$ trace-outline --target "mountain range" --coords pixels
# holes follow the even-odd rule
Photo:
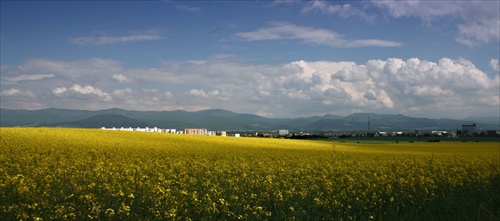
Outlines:
[[[317,131],[340,130],[368,130],[368,119],[370,119],[370,130],[375,131],[383,131],[442,130],[460,130],[462,125],[476,123],[478,130],[500,130],[500,117],[496,116],[486,117],[471,117],[463,119],[436,119],[411,117],[398,114],[355,113],[347,116],[329,115],[294,118],[268,118],[250,114],[242,114],[220,109],[211,109],[193,112],[179,110],[169,111],[139,111],[119,109],[116,108],[96,111],[49,108],[40,110],[22,110],[0,109],[0,126],[5,127],[19,126],[48,127],[67,127],[90,128],[113,127],[156,127],[168,129],[201,128],[206,128],[210,130],[271,131],[269,130],[288,129],[294,131]]]

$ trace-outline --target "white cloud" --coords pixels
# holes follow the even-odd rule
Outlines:
[[[55,76],[56,75],[50,74],[37,74],[33,75],[21,75],[10,77],[5,78],[10,81],[20,81],[31,80],[29,81],[40,80],[46,78],[51,78]]]
[[[20,90],[19,89],[11,88],[13,89],[3,90],[1,91],[1,95],[4,96],[12,96],[16,94],[19,94],[20,92]]]
[[[142,89],[143,92],[150,93],[154,93],[155,94],[159,92],[159,90],[155,89]]]
[[[125,83],[129,81],[129,80],[125,75],[121,74],[113,74],[112,78],[121,83]]]
[[[403,44],[402,43],[391,41],[382,40],[376,39],[367,39],[363,40],[353,40],[345,44],[345,47],[367,47],[371,46],[384,47],[395,47],[400,46]]]
[[[131,76],[125,70],[119,62],[110,59],[94,58],[86,60],[79,60],[69,61],[42,59],[33,59],[29,60],[10,71],[5,72],[5,76],[10,76],[6,80],[13,78],[16,80],[27,79],[31,79],[31,82],[36,83],[40,86],[47,84],[52,88],[55,87],[50,82],[58,82],[55,86],[57,87],[61,85],[74,84],[74,83],[104,86],[109,86],[104,84],[116,83],[109,79],[115,79],[125,80],[126,76]],[[17,75],[20,73],[26,73],[22,78]],[[36,81],[32,79],[42,79],[42,76],[44,81]],[[27,80],[19,83],[30,84]],[[38,73],[52,73],[50,75]],[[132,80],[127,78],[127,82]],[[133,72],[133,70],[129,70],[128,71]]]
[[[35,98],[36,96],[33,92],[29,90],[23,91],[20,90],[16,88],[12,88],[10,89],[2,90],[0,93],[1,96],[17,96],[28,97]]]
[[[491,59],[489,64],[492,69],[497,72],[499,72],[500,70],[500,64],[499,59]]]
[[[406,60],[395,58],[384,60],[370,60],[362,64],[346,61],[296,61],[280,65],[253,65],[226,55],[217,59],[207,59],[202,62],[167,62],[163,66],[152,68],[126,68],[116,61],[101,59],[94,59],[79,61],[38,60],[28,61],[22,65],[5,71],[6,76],[21,72],[36,75],[38,70],[42,73],[54,73],[54,77],[44,79],[44,81],[20,81],[13,85],[2,84],[6,79],[2,78],[1,102],[4,108],[25,108],[30,101],[35,106],[60,107],[79,109],[90,107],[100,109],[115,107],[144,110],[198,110],[204,108],[219,108],[246,113],[258,113],[273,117],[285,117],[318,115],[329,113],[345,115],[354,112],[400,113],[413,116],[436,117],[462,117],[470,115],[494,115],[498,113],[500,104],[498,95],[499,75],[489,76],[479,69],[471,62],[462,58],[456,59],[443,58],[437,61],[430,61],[413,58]],[[121,75],[133,80],[124,88],[115,78]],[[498,59],[493,59],[489,62],[493,69],[498,68]],[[28,91],[36,97],[36,101],[30,97]]]
[[[482,43],[487,43],[495,40],[500,41],[500,14],[499,9],[500,5],[500,1],[427,1],[423,0],[415,1],[385,1],[371,0],[375,6],[388,10],[393,17],[420,17],[425,24],[430,25],[435,20],[444,17],[460,17],[463,22],[457,25],[458,32],[457,41],[466,45],[473,46]]]
[[[73,86],[68,89],[69,88],[63,87],[58,87],[53,89],[52,92],[54,95],[61,96],[66,93],[70,92],[74,92],[78,94],[87,95],[95,95],[101,98],[106,101],[108,101],[112,100],[112,98],[108,93],[104,92],[98,88],[88,85],[83,87],[78,84],[74,84]]]
[[[273,0],[271,4],[268,5],[268,7],[281,6],[286,5],[290,5],[297,4],[301,2],[301,0]]]
[[[261,28],[255,31],[235,33],[237,37],[243,40],[250,41],[271,40],[286,39],[301,40],[307,43],[322,45],[327,45],[333,47],[365,47],[369,46],[380,47],[395,47],[403,45],[399,42],[375,39],[366,39],[350,40],[339,34],[330,30],[324,29],[317,29],[309,27],[299,26],[285,22],[270,22],[270,27]]]
[[[106,93],[99,89],[89,85],[83,87],[77,84],[75,84],[69,89],[82,94],[93,94],[98,96],[104,99],[105,100],[112,100],[112,97],[107,93]]]
[[[126,89],[117,89],[113,91],[113,95],[120,96],[124,96],[129,95],[134,93],[134,91],[133,90],[129,88],[124,88]]]
[[[147,31],[140,33],[134,33],[126,35],[114,36],[108,36],[104,35],[100,36],[89,36],[72,38],[71,43],[78,45],[101,45],[121,43],[139,41],[148,41],[164,39],[165,37],[161,35],[155,31]]]
[[[483,72],[477,69],[471,62],[464,59],[455,60],[446,58],[441,59],[438,63],[413,58],[406,61],[393,58],[385,61],[379,60],[371,60],[364,64],[329,62],[308,62],[302,61],[290,63],[286,69],[295,71],[275,77],[258,88],[261,94],[267,97],[279,97],[288,101],[296,100],[283,108],[291,110],[301,108],[307,104],[312,105],[309,111],[323,111],[334,110],[338,113],[343,111],[352,112],[354,107],[372,111],[393,112],[422,116],[434,115],[438,113],[442,116],[463,116],[475,114],[471,110],[479,111],[486,106],[492,110],[491,114],[498,110],[498,75],[494,78],[490,78]],[[463,110],[466,106],[469,111],[461,113],[456,110]],[[321,105],[313,105],[317,100]]]
[[[184,5],[179,5],[175,7],[179,10],[193,12],[197,12],[201,11],[201,8],[197,7],[195,7]]]
[[[379,7],[387,9],[392,16],[397,17],[411,16],[415,16],[419,17],[427,23],[438,17],[452,15],[456,13],[460,10],[455,1],[418,1],[420,0],[412,1],[397,1],[390,0],[386,1],[372,1],[373,4]]]
[[[303,13],[315,12],[319,12],[325,14],[334,14],[338,15],[343,18],[354,17],[358,17],[370,22],[374,22],[375,16],[366,14],[365,12],[352,6],[351,4],[332,4],[327,1],[320,1],[314,0],[316,1],[309,1],[305,7],[300,11]]]
[[[173,93],[171,91],[167,91],[163,93],[163,96],[165,96],[165,98],[169,99],[173,98]]]
[[[53,94],[56,95],[60,95],[67,91],[67,88],[65,87],[57,87],[58,88],[54,88],[52,91]]]
[[[200,89],[192,89],[185,94],[190,95],[205,98],[211,97],[215,97],[219,95],[219,91],[218,90],[214,90],[205,92],[204,90]]]
[[[119,62],[109,59],[96,58],[92,58],[87,60],[67,61],[58,60],[40,59],[32,59],[19,66],[18,69],[20,71],[33,72],[46,72],[53,71],[57,75],[81,75],[87,73],[86,76],[96,72],[93,70],[100,69],[106,69],[109,71],[119,71],[121,68]],[[84,67],[88,67],[91,71],[86,71]]]

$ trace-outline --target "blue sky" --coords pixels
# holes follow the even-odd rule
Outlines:
[[[345,115],[356,112],[399,113],[412,116],[439,118],[446,117],[456,118],[478,115],[499,115],[499,75],[499,1],[493,1],[270,1],[73,1],[1,1],[1,55],[0,102],[2,108],[19,109],[63,108],[96,110],[116,107],[135,110],[196,110],[216,108],[271,117],[293,117],[332,114]]]

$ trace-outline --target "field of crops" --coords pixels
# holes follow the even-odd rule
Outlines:
[[[84,129],[16,128],[0,128],[0,220],[7,220],[500,220],[500,142],[475,143],[469,142],[374,144],[365,144],[261,138],[214,137]]]

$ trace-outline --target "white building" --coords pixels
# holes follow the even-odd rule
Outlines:
[[[285,136],[289,134],[289,131],[284,129],[280,130],[278,132],[279,137],[280,136]]]

